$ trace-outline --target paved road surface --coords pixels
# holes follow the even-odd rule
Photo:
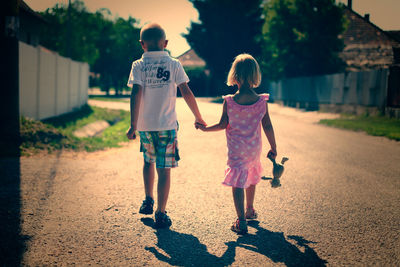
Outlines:
[[[122,148],[92,153],[64,153],[48,156],[38,156],[21,159],[21,206],[22,233],[26,238],[26,250],[22,257],[22,264],[30,266],[56,265],[151,266],[175,265],[180,266],[283,266],[364,265],[400,266],[400,143],[359,133],[330,128],[315,124],[322,115],[314,113],[305,113],[275,105],[269,106],[276,134],[279,156],[288,156],[287,169],[281,181],[283,187],[272,189],[268,180],[261,181],[257,189],[255,206],[259,214],[259,220],[251,224],[248,235],[239,237],[228,229],[235,218],[230,188],[221,185],[226,159],[226,143],[224,132],[204,133],[193,129],[193,116],[180,98],[177,107],[180,124],[179,141],[181,158],[180,167],[172,171],[172,186],[167,210],[174,223],[169,231],[151,229],[152,217],[137,214],[143,195],[141,168],[142,161],[137,140]],[[222,105],[200,101],[200,108],[206,121],[212,123],[219,119]],[[271,163],[264,157],[265,175],[271,177]],[[117,103],[119,107],[127,107],[127,103]],[[264,155],[269,150],[266,144],[263,149]]]

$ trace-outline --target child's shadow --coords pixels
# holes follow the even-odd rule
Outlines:
[[[158,247],[146,247],[145,249],[151,252],[159,260],[175,266],[225,266],[230,265],[234,262],[235,252],[234,253],[235,247],[231,245],[220,258],[208,252],[206,246],[199,241],[197,237],[189,234],[181,233],[168,229],[157,229],[155,233],[158,239],[156,246]],[[154,223],[153,219],[149,218],[142,218],[141,221],[146,225],[152,227]]]
[[[325,266],[327,262],[319,257],[316,253],[308,244],[316,242],[309,241],[299,236],[287,236],[287,239],[282,232],[273,232],[260,227],[258,221],[251,221],[247,224],[257,230],[256,235],[247,234],[238,238],[236,242],[228,242],[264,255],[276,263],[281,262],[288,266]],[[297,244],[295,245],[287,240],[293,240]],[[233,244],[227,244],[229,248]]]
[[[281,232],[272,232],[260,227],[258,221],[250,221],[249,226],[257,230],[255,235],[249,234],[238,237],[236,242],[232,241],[226,243],[227,248],[223,255],[219,257],[209,253],[206,246],[199,241],[197,237],[189,234],[179,233],[175,231],[162,229],[155,231],[158,241],[155,247],[146,247],[145,249],[153,253],[158,260],[163,261],[171,265],[180,266],[228,266],[235,262],[236,247],[241,247],[264,255],[276,263],[281,262],[288,266],[325,266],[327,262],[319,257],[313,249],[308,246],[309,243],[315,243],[298,236],[288,236],[288,241]],[[152,218],[141,218],[142,222],[148,226],[152,226],[154,222]],[[288,242],[289,239],[294,241],[296,245]]]

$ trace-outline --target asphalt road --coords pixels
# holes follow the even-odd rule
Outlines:
[[[235,218],[231,189],[222,185],[226,156],[225,132],[205,133],[193,129],[193,116],[182,100],[178,98],[177,111],[180,124],[179,141],[181,159],[180,166],[172,171],[172,185],[167,210],[173,222],[171,230],[156,230],[151,227],[153,217],[137,214],[144,196],[141,171],[142,161],[138,141],[133,141],[122,148],[90,153],[64,152],[48,156],[39,155],[20,159],[21,232],[26,247],[21,259],[22,265],[33,266],[53,265],[152,266],[174,265],[179,266],[322,266],[326,265],[400,266],[400,143],[383,138],[321,126],[315,123],[320,118],[329,115],[302,112],[270,104],[270,111],[276,135],[279,157],[286,156],[290,158],[279,188],[271,188],[269,180],[262,180],[257,188],[255,203],[260,218],[249,226],[249,235],[239,236],[229,230]],[[209,123],[217,122],[222,111],[222,105],[199,101],[204,119]],[[263,157],[264,174],[270,178],[272,164]],[[269,150],[264,136],[264,156]],[[117,107],[128,108],[127,103],[117,103]]]

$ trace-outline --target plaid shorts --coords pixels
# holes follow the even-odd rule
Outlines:
[[[145,162],[152,163],[156,163],[156,168],[172,168],[178,166],[178,162],[180,158],[179,155],[177,139],[177,130],[165,130],[163,131],[139,131],[140,139],[140,150],[143,154]]]

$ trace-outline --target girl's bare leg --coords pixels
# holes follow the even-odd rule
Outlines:
[[[232,190],[235,208],[236,210],[237,216],[239,219],[240,220],[245,220],[244,201],[244,190],[245,189],[241,188],[232,187]]]
[[[254,200],[255,196],[256,185],[252,185],[247,188],[246,189],[246,210],[253,209]]]

